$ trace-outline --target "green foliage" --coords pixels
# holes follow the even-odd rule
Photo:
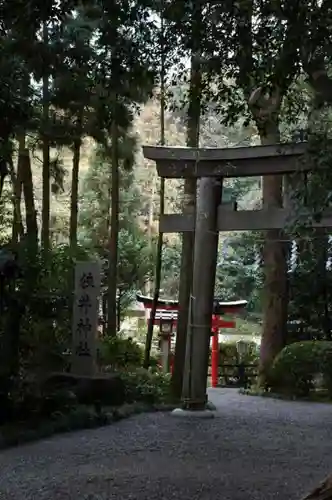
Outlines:
[[[181,254],[181,247],[180,242],[176,241],[171,245],[170,243],[166,242],[163,247],[162,264],[162,279],[161,279],[163,294],[165,296],[174,298],[178,296],[179,280],[180,276]]]
[[[221,255],[217,266],[215,294],[225,300],[234,300],[243,299],[248,301],[248,305],[246,309],[250,312],[260,312],[261,308],[261,291],[263,282],[260,264],[261,244],[261,238],[255,233],[249,232],[236,234],[224,239],[221,244]]]
[[[109,369],[125,369],[141,366],[143,359],[143,350],[135,341],[130,338],[122,338],[119,336],[114,337],[106,337],[101,340],[100,347],[101,363]]]
[[[224,343],[220,345],[219,352],[219,365],[221,366],[224,364],[239,364],[239,357],[236,344],[235,342]],[[258,362],[258,352],[257,345],[253,342],[247,342],[247,351],[242,358],[242,362],[245,364],[252,364]]]
[[[78,406],[78,401],[75,393],[67,389],[54,389],[50,391],[45,391],[42,386],[39,380],[26,374],[21,376],[16,378],[10,395],[12,406],[12,419],[16,421],[38,421],[43,418],[52,418],[58,412],[64,414],[68,413]]]
[[[111,158],[106,152],[104,148],[98,148],[94,153],[89,164],[89,167],[83,180],[81,192],[82,200],[79,217],[79,237],[83,244],[98,253],[103,254],[107,245],[108,239],[110,204],[110,196],[112,179],[111,176]],[[133,173],[131,169],[135,152],[135,142],[126,137],[124,137],[125,143],[120,150],[120,229],[128,230],[132,230],[133,227],[137,228],[137,222],[135,218],[140,207],[139,194],[135,181]],[[128,163],[131,165],[128,170]]]
[[[153,251],[143,229],[139,211],[141,207],[138,191],[133,173],[127,166],[133,162],[134,149],[135,143],[127,138],[123,148],[120,172],[120,228],[118,240],[118,247],[119,257],[117,270],[118,278],[118,288],[119,304],[121,316],[126,308],[132,300],[134,293],[138,290],[143,288],[146,282],[152,276],[154,258]],[[107,263],[108,253],[110,198],[111,179],[110,174],[110,161],[104,150],[98,149],[90,165],[82,186],[83,201],[81,207],[79,219],[79,240],[89,251],[97,255]],[[107,268],[103,280],[103,286],[107,286]]]
[[[238,354],[237,347],[235,342],[228,342],[220,345],[219,350],[219,383],[227,385],[234,385],[234,383],[238,383],[239,377],[239,366],[240,362],[246,365],[245,372],[246,378],[251,384],[257,375],[257,367],[259,355],[259,351],[256,344],[253,342],[247,342],[247,353],[240,358]],[[249,368],[248,365],[254,365]],[[234,365],[232,366],[226,366],[228,365]]]
[[[86,377],[65,373],[54,373],[43,379],[24,373],[15,379],[10,395],[11,405],[10,419],[14,422],[22,422],[37,427],[47,420],[56,422],[68,416],[69,429],[75,429],[76,425],[72,425],[72,414],[82,415],[81,405],[94,408],[101,417],[103,413],[102,408],[117,407],[125,404],[138,403],[151,405],[169,402],[170,386],[170,378],[157,371],[154,372],[142,369],[128,370],[129,366],[126,366],[126,371],[93,377]],[[88,427],[87,422],[81,427]],[[60,427],[60,431],[67,430]],[[85,423],[86,418],[82,418]]]
[[[133,371],[123,372],[121,375],[125,385],[126,399],[127,402],[133,402],[138,401],[150,404],[169,402],[170,394],[170,375],[166,375],[158,371],[152,371],[141,368]]]
[[[80,192],[79,229],[81,246],[74,255],[67,247],[52,248],[47,258],[21,242],[17,252],[22,274],[6,293],[6,304],[1,320],[1,341],[6,335],[12,347],[18,340],[19,362],[15,367],[28,372],[65,368],[63,353],[70,347],[73,267],[75,261],[97,256],[106,262],[108,251],[112,154],[115,150],[109,133],[116,122],[119,137],[120,183],[120,218],[118,284],[119,307],[121,314],[138,289],[142,289],[153,273],[153,221],[150,238],[146,233],[151,210],[155,216],[156,181],[150,169],[138,188],[136,136],[131,130],[138,107],[151,96],[161,68],[161,52],[166,60],[169,95],[168,106],[174,110],[167,119],[174,131],[168,142],[179,141],[179,128],[173,124],[187,125],[190,89],[187,84],[188,68],[184,62],[193,54],[202,75],[202,114],[200,139],[203,146],[235,146],[252,144],[257,138],[257,130],[250,121],[259,115],[247,105],[251,92],[259,86],[281,90],[280,116],[282,140],[292,138],[294,130],[309,124],[311,129],[306,158],[315,168],[305,187],[303,181],[295,196],[298,207],[306,199],[305,211],[294,210],[295,229],[288,232],[300,239],[299,265],[290,277],[290,313],[305,325],[304,338],[331,338],[330,308],[332,293],[332,275],[326,264],[331,254],[328,236],[325,232],[308,234],[307,223],[320,220],[323,209],[331,206],[331,109],[315,109],[316,119],[311,112],[311,97],[303,70],[312,78],[313,69],[329,52],[329,12],[325,10],[328,2],[302,2],[299,10],[289,1],[278,7],[275,2],[190,2],[141,0],[136,2],[79,2],[75,0],[43,3],[39,1],[3,0],[0,6],[1,29],[0,86],[0,155],[12,167],[14,139],[23,134],[29,136],[26,144],[40,148],[44,138],[58,151],[65,146],[72,150],[87,135],[102,146],[92,161]],[[262,237],[252,234],[231,236],[217,270],[216,293],[224,299],[247,298],[249,311],[260,312],[262,279],[259,263]],[[164,250],[162,294],[177,297],[180,262],[179,239],[168,238]],[[119,368],[139,364],[141,354],[137,345],[130,341],[105,339],[102,345],[106,362]],[[149,371],[128,375],[128,393],[132,399],[161,397],[168,383]],[[258,179],[225,180],[225,193],[247,207],[258,199]],[[12,229],[12,178],[8,175],[0,206],[1,242],[7,242]],[[32,382],[15,384],[15,400],[23,402],[21,408],[39,408],[40,397]],[[65,182],[65,170],[58,156],[49,163],[53,195],[61,195]],[[17,339],[4,320],[15,318],[22,315]],[[144,126],[148,140],[157,143],[149,117]],[[173,184],[170,206],[177,206],[179,184]],[[165,33],[161,35],[156,12],[163,11]],[[2,367],[10,357],[8,350],[2,349]],[[51,407],[62,395],[46,397]],[[50,83],[47,91],[40,85],[44,79]],[[315,74],[324,75],[319,66]],[[226,356],[234,360],[234,351]],[[37,197],[36,210],[40,210]]]
[[[70,248],[65,246],[59,246],[50,253],[48,261],[44,262],[39,254],[33,260],[30,255],[25,255],[26,259],[23,266],[23,276],[21,292],[25,307],[25,314],[21,325],[22,347],[25,353],[25,361],[36,369],[39,366],[56,368],[51,361],[53,354],[58,353],[58,356],[71,346],[71,327],[72,289],[73,269],[75,260],[86,260],[88,257],[85,251],[79,247],[74,254]],[[27,357],[27,352],[31,353]]]
[[[118,277],[119,289],[123,292],[132,289],[133,285],[139,288],[143,288],[146,282],[151,277],[153,268],[153,254],[150,246],[145,236],[137,225],[128,223],[127,220],[127,227],[120,230],[119,235],[119,250],[120,260],[118,268]]]
[[[68,390],[74,393],[77,399],[78,403],[87,405],[104,406],[117,406],[125,403],[125,390],[123,381],[121,375],[112,373],[105,375],[99,375],[92,377],[83,376],[67,373],[54,373],[46,378],[43,387],[45,392],[53,392],[61,390]]]
[[[332,175],[330,167],[332,155],[331,111],[328,106],[317,110],[313,104],[308,120],[307,141],[308,147],[303,159],[304,163],[312,168],[312,172],[306,176],[305,183],[299,175],[294,175],[292,179],[293,184],[292,201],[294,208],[288,222],[287,231],[297,244],[295,265],[289,279],[290,303],[289,311],[291,319],[298,321],[299,327],[294,335],[289,335],[289,341],[304,340],[331,340],[331,327],[330,306],[332,298],[332,272],[330,264],[331,254],[331,245],[329,231],[323,228],[312,229],[310,225],[321,221],[323,211],[331,208]]]
[[[328,392],[330,397],[332,397],[332,342],[322,341],[306,341],[304,342],[297,342],[286,346],[276,358],[272,366],[268,379],[268,388],[273,392],[278,392],[294,396],[308,396],[310,392],[314,388],[315,376],[323,376],[323,386]]]
[[[36,253],[22,243],[17,249],[17,262],[21,273],[15,280],[15,288],[9,284],[5,287],[3,299],[4,309],[1,316],[0,337],[2,343],[1,360],[2,370],[18,377],[20,370],[29,371],[33,374],[42,373],[48,370],[62,370],[68,363],[63,353],[71,348],[72,274],[75,259],[84,260],[87,256],[83,249],[78,248],[74,255],[68,246],[60,246],[50,252],[49,259],[45,262],[40,252]]]
[[[84,406],[80,406],[72,409],[66,413],[59,411],[54,413],[51,419],[39,419],[38,422],[10,422],[0,428],[0,448],[5,448],[19,445],[28,442],[46,438],[57,433],[72,432],[78,430],[98,427],[112,423],[112,415],[102,412],[97,412],[92,408]]]
[[[70,374],[62,373],[52,375],[47,378],[44,386],[47,391],[51,393],[60,390],[68,390],[74,393],[79,403],[88,405],[115,406],[121,405],[124,403],[141,402],[149,404],[153,404],[166,401],[169,395],[170,377],[159,372],[126,366],[125,370],[121,369],[117,372],[94,377],[81,377]]]

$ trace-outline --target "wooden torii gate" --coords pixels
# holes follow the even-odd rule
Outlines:
[[[217,148],[206,148],[158,147],[144,146],[143,150],[145,158],[155,161],[159,176],[165,178],[186,178],[190,177],[200,179],[196,210],[196,214],[165,214],[160,216],[160,231],[164,233],[195,231],[194,260],[194,267],[190,313],[188,320],[187,362],[183,395],[184,408],[191,410],[202,410],[206,408],[207,398],[206,392],[207,384],[208,359],[213,301],[218,245],[218,232],[223,231],[283,229],[290,214],[290,207],[264,207],[260,210],[239,211],[231,204],[222,204],[222,178],[276,175],[284,175],[311,170],[308,163],[300,161],[307,148],[307,143],[289,143],[282,144],[221,149]],[[312,227],[332,227],[332,212],[325,212],[320,222],[312,223]]]

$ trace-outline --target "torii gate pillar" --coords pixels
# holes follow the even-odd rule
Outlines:
[[[222,185],[221,179],[211,178],[202,178],[199,184],[199,192],[196,211],[196,226],[194,252],[194,264],[192,293],[188,323],[188,332],[185,377],[183,389],[183,398],[184,408],[188,410],[205,410],[207,402],[207,381],[212,320],[215,281],[218,247],[217,214],[221,199]]]

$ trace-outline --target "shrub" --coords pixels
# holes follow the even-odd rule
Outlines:
[[[67,413],[77,406],[78,402],[74,393],[66,388],[48,387],[44,387],[40,380],[35,376],[22,374],[15,379],[10,394],[10,399],[12,411],[11,414],[11,419],[15,421],[33,421],[37,422],[42,418],[51,416],[56,412]]]
[[[127,403],[140,402],[148,404],[153,404],[167,401],[170,393],[170,376],[164,374],[159,371],[148,370],[141,368],[126,372],[122,371],[113,374],[90,377],[79,376],[67,373],[57,373],[53,374],[46,379],[43,385],[43,391],[48,394],[61,393],[59,394],[73,393],[77,399],[77,403],[86,405],[119,406]]]
[[[57,391],[66,389],[72,391],[76,396],[78,403],[88,405],[94,405],[98,404],[108,406],[117,406],[122,405],[125,401],[125,388],[123,380],[119,374],[100,375],[92,377],[82,376],[66,373],[56,373],[46,378],[43,389],[47,392]]]
[[[41,416],[48,417],[52,416],[56,413],[60,413],[65,414],[69,413],[77,407],[78,401],[75,393],[69,390],[64,389],[60,389],[43,395],[43,401],[41,411]]]
[[[153,404],[165,402],[168,400],[170,393],[170,375],[166,375],[158,371],[152,371],[141,368],[134,371],[122,373],[121,376],[124,382],[125,390],[125,398],[127,403],[137,402],[141,402],[149,404]]]
[[[220,344],[219,350],[219,365],[221,366],[224,364],[237,364],[239,361],[239,357],[236,342],[227,342]],[[242,357],[242,361],[246,364],[252,364],[258,361],[259,354],[259,350],[255,342],[247,342],[247,350],[246,354]],[[211,348],[210,350],[210,357],[211,355]]]
[[[140,402],[148,404],[153,404],[167,401],[170,391],[170,376],[162,374],[160,371],[154,371],[141,368],[126,372],[121,370],[116,373],[91,377],[85,377],[67,373],[57,373],[53,374],[46,379],[43,385],[43,389],[45,393],[53,394],[59,391],[68,392],[72,392],[75,396],[79,404],[89,405],[114,406],[119,406],[125,403],[129,403]]]
[[[117,336],[115,337],[108,337],[102,340],[100,350],[101,363],[114,369],[118,369],[141,366],[143,358],[143,352],[141,347],[132,338],[122,338]]]
[[[313,388],[315,376],[322,375],[324,387],[332,398],[332,342],[326,341],[306,341],[290,344],[284,348],[275,359],[267,379],[267,385],[270,390],[288,395],[301,396],[307,396]]]
[[[219,369],[221,376],[222,383],[228,384],[236,382],[238,379],[239,373],[239,369],[236,365],[240,363],[240,358],[238,354],[236,342],[229,342],[225,343],[222,343],[219,348]],[[258,349],[256,343],[252,342],[247,342],[247,351],[243,357],[242,355],[241,361],[246,365],[256,365],[258,362]],[[252,368],[246,367],[246,374],[249,378],[251,382],[256,376],[257,369],[254,367]]]

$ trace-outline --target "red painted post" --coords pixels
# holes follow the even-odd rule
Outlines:
[[[219,330],[217,326],[213,326],[212,329],[213,336],[212,337],[212,341],[211,364],[211,379],[212,387],[215,388],[218,386],[219,373],[219,340],[218,338]],[[213,322],[215,322],[215,316],[213,316]]]

